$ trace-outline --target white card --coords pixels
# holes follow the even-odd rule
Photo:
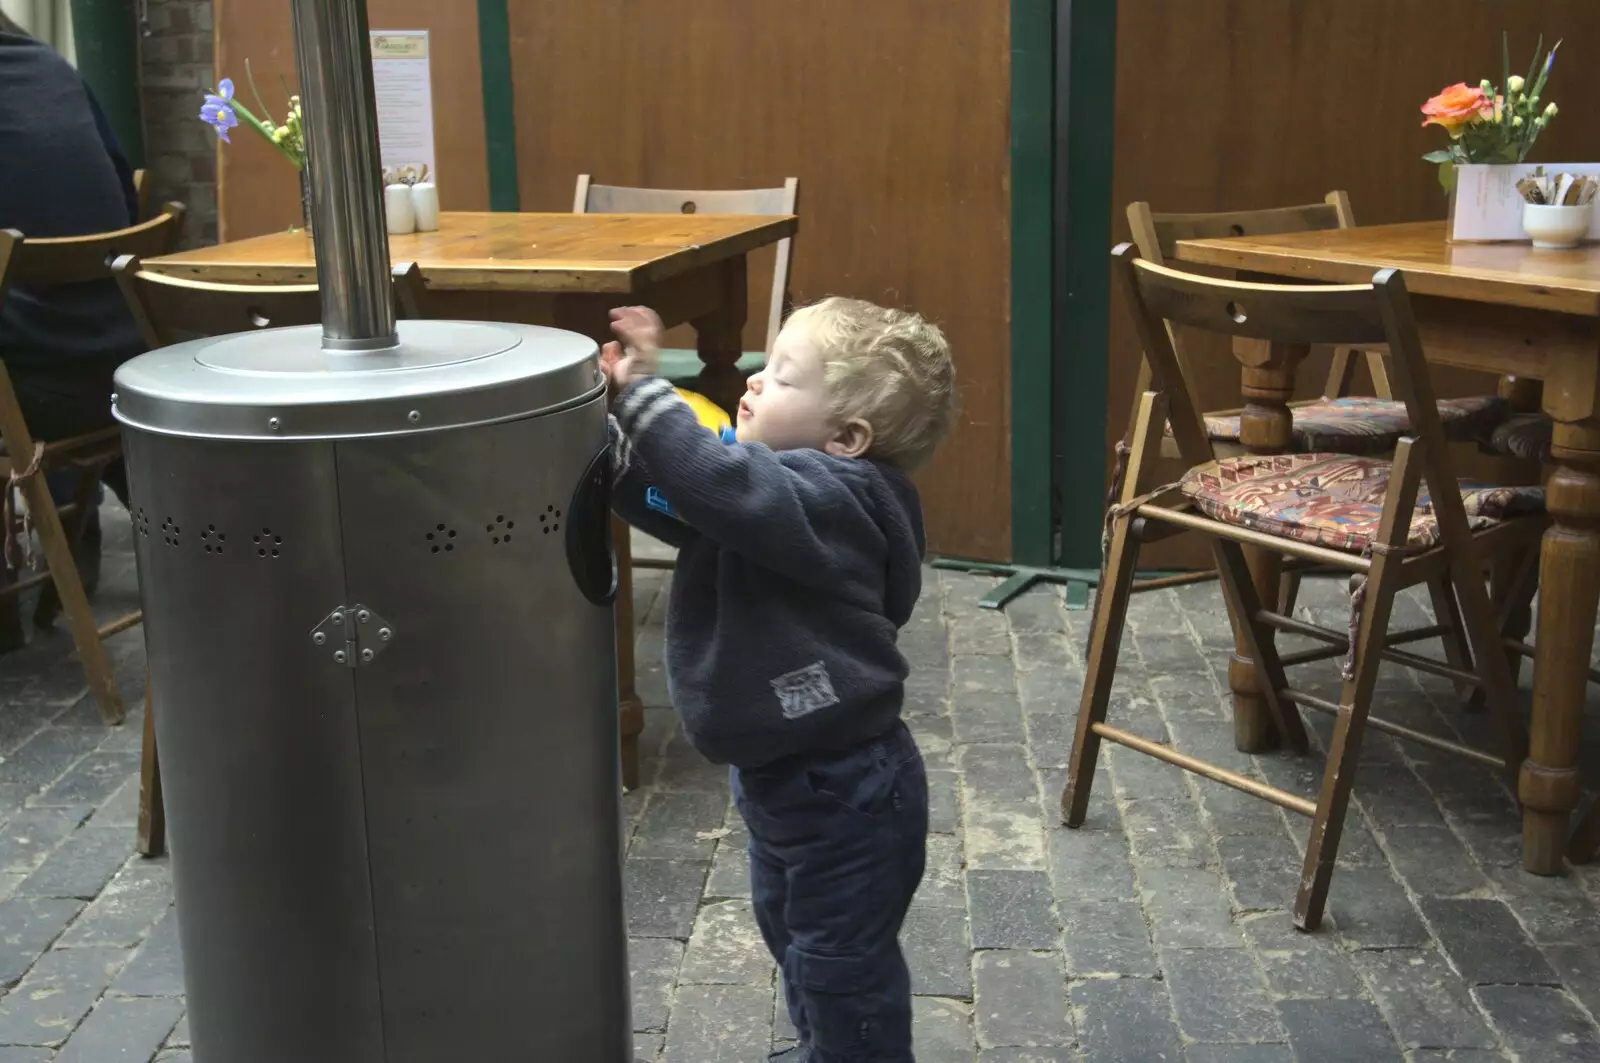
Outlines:
[[[1523,163],[1498,165],[1475,164],[1456,167],[1457,185],[1451,239],[1458,241],[1521,241],[1529,239],[1522,225],[1523,198],[1516,188],[1516,181],[1539,170],[1546,174],[1568,173],[1600,177],[1600,163]],[[1588,238],[1600,241],[1600,209],[1592,217]]]
[[[427,167],[427,180],[437,182],[428,30],[395,31],[373,30],[370,35],[374,85],[379,131],[381,164],[385,169],[410,167],[419,174]]]

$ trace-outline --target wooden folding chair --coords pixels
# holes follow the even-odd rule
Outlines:
[[[130,255],[116,259],[111,270],[147,343],[155,348],[193,339],[273,327],[315,324],[321,320],[320,290],[317,285],[276,286],[216,284],[169,276],[142,268],[138,257]],[[153,716],[155,711],[147,674],[137,841],[137,851],[146,856],[160,855],[165,845],[164,808]],[[416,263],[398,263],[392,269],[398,317],[415,320],[425,315],[425,293],[420,271]]]
[[[101,640],[138,623],[142,614],[134,612],[103,626],[96,625],[72,550],[96,497],[101,469],[121,455],[119,430],[112,426],[68,439],[36,440],[28,427],[8,372],[0,363],[0,435],[5,447],[0,469],[7,477],[5,510],[9,515],[14,490],[22,492],[49,570],[13,581],[1,593],[9,597],[48,580],[53,582],[86,675],[89,687],[107,724],[120,723],[126,715]],[[0,230],[0,304],[10,288],[42,289],[109,279],[111,258],[121,253],[160,254],[173,249],[181,234],[185,211],[183,205],[171,202],[160,217],[119,231],[76,237],[31,240],[15,230]],[[55,506],[45,476],[58,470],[76,473],[78,484],[71,506]],[[7,526],[0,533],[9,540],[16,530]]]
[[[1492,548],[1525,549],[1547,526],[1538,489],[1477,487],[1456,481],[1401,274],[1385,269],[1369,285],[1327,286],[1260,285],[1195,276],[1139,260],[1130,244],[1115,251],[1115,270],[1134,317],[1156,390],[1141,395],[1124,494],[1112,511],[1107,575],[1097,600],[1086,677],[1061,808],[1069,828],[1084,821],[1101,740],[1111,741],[1308,816],[1312,822],[1294,914],[1297,925],[1313,930],[1322,917],[1365,726],[1514,772],[1522,761],[1527,741],[1483,575],[1483,551]],[[1309,744],[1296,706],[1333,713],[1336,719],[1319,796],[1313,801],[1117,728],[1105,722],[1139,543],[1186,530],[1209,536],[1234,625],[1262,676],[1264,698],[1278,734],[1297,753]],[[1167,322],[1223,333],[1255,354],[1292,366],[1314,345],[1388,347],[1394,382],[1414,426],[1389,460],[1328,454],[1218,457],[1169,337]],[[1499,729],[1499,750],[1491,754],[1368,715],[1379,664],[1383,658],[1482,688]],[[1352,573],[1352,630],[1334,632],[1265,608],[1257,597],[1241,548],[1246,545]],[[1446,578],[1477,667],[1476,674],[1394,648],[1438,633],[1445,622],[1407,633],[1387,631],[1395,592],[1437,576]],[[1345,656],[1340,701],[1332,703],[1289,685],[1284,667]],[[1154,488],[1149,481],[1166,419],[1187,470],[1177,483]],[[1271,635],[1282,629],[1325,643],[1325,647],[1279,657]],[[1427,506],[1417,507],[1420,488],[1427,488]]]

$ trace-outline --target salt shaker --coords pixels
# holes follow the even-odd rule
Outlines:
[[[385,187],[385,207],[388,233],[392,235],[402,235],[416,232],[417,226],[410,186],[403,184],[392,184]]]
[[[420,232],[436,231],[439,227],[439,201],[436,185],[431,182],[418,182],[410,187],[416,230]]]

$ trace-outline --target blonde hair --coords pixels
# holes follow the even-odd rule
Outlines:
[[[950,429],[955,413],[954,367],[947,338],[939,328],[915,313],[882,307],[865,301],[834,296],[795,310],[784,326],[803,329],[822,355],[834,416],[841,423],[860,418],[873,428],[873,440],[867,455],[911,472],[925,463]]]

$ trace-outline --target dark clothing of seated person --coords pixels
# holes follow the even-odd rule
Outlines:
[[[0,14],[0,228],[19,230],[27,238],[72,237],[118,230],[136,223],[138,211],[132,173],[105,118],[80,74],[57,52]],[[111,425],[112,374],[118,365],[146,349],[114,279],[36,289],[11,286],[0,306],[0,354],[31,432],[40,442],[68,438]],[[79,558],[86,585],[92,584],[99,552],[98,516],[91,513],[83,528]],[[123,501],[127,500],[126,473],[120,460],[105,469],[104,481]],[[70,499],[71,485],[51,484],[60,502],[63,486]]]

